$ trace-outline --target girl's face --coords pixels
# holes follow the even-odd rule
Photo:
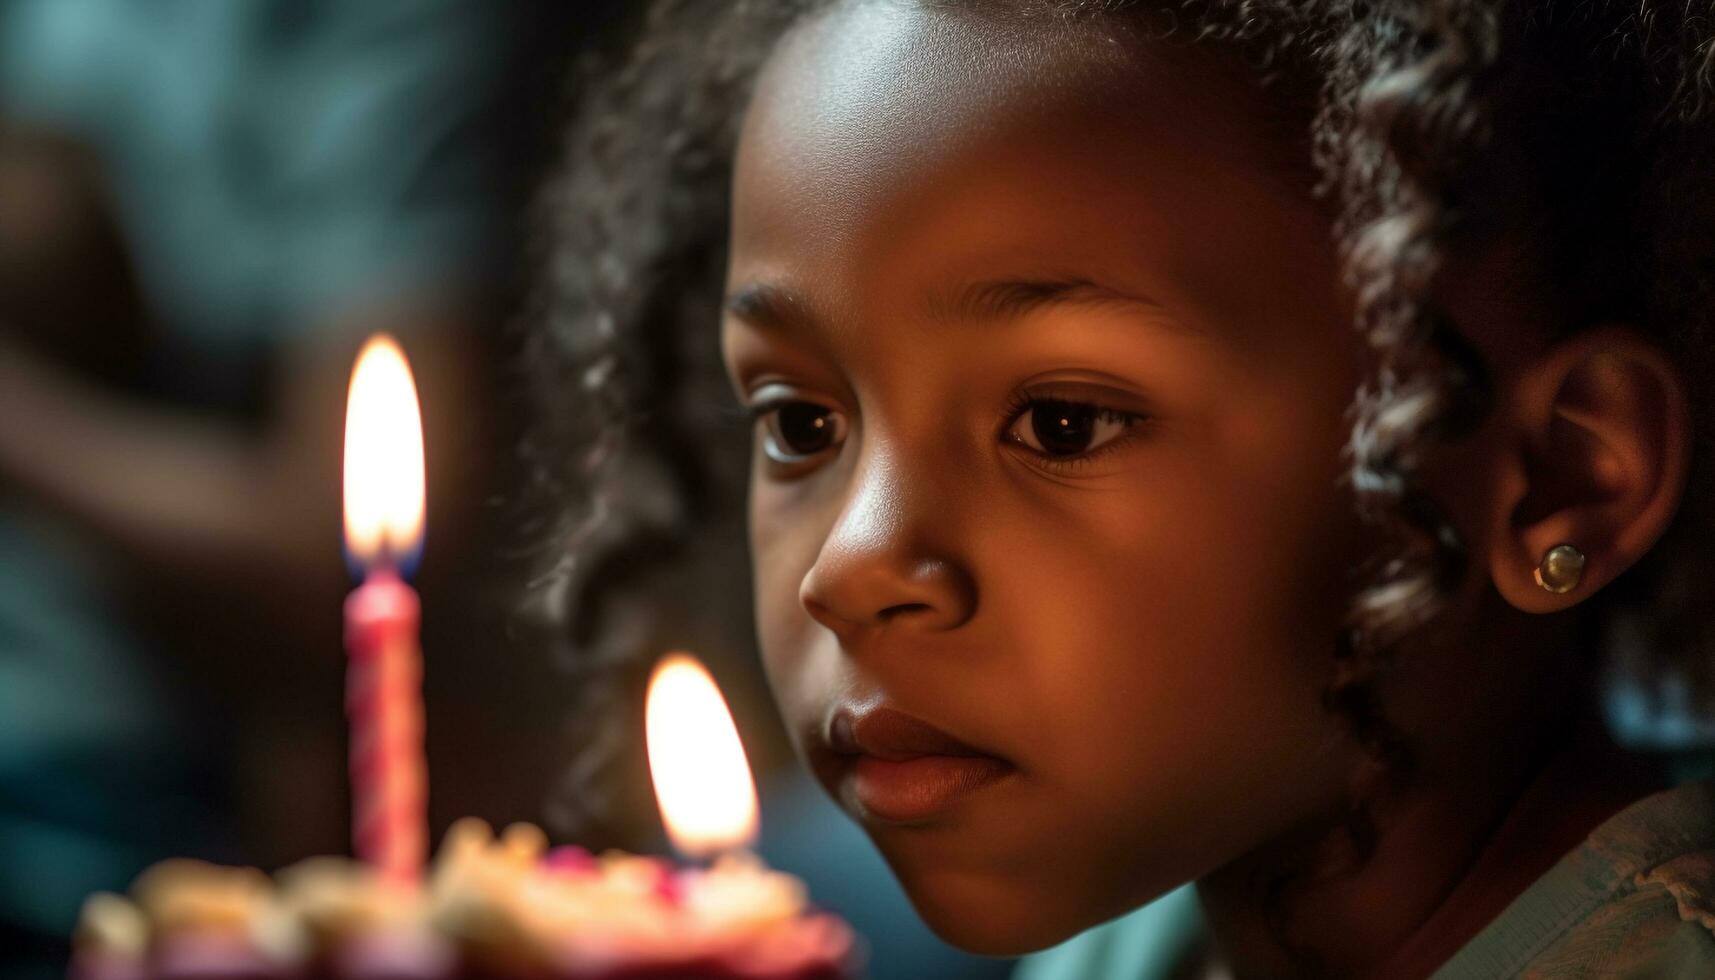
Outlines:
[[[760,639],[772,685],[799,751],[829,791],[868,829],[929,924],[953,943],[996,955],[1042,948],[1306,826],[1337,805],[1357,756],[1319,700],[1362,536],[1338,477],[1359,353],[1322,216],[1291,148],[1266,132],[1292,128],[1240,72],[1165,46],[1052,27],[1029,29],[895,4],[856,4],[798,27],[772,57],[749,113],[738,150],[723,356],[739,398],[758,410],[749,516]]]

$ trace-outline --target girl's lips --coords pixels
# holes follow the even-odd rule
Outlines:
[[[948,809],[963,795],[1000,779],[1014,771],[1010,764],[991,756],[941,756],[929,755],[901,761],[892,761],[870,756],[858,756],[842,781],[842,793],[872,816],[891,823],[914,823],[924,821]]]
[[[896,823],[921,822],[945,810],[964,795],[1016,771],[1010,762],[964,743],[922,720],[882,705],[860,708],[841,706],[829,721],[828,742],[843,763],[838,793],[844,801],[881,820]]]

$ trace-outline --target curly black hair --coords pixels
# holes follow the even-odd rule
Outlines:
[[[1366,861],[1377,837],[1377,809],[1413,772],[1412,746],[1387,723],[1375,685],[1406,639],[1432,625],[1469,571],[1465,547],[1418,477],[1435,450],[1479,424],[1492,403],[1486,366],[1436,297],[1449,267],[1505,239],[1525,243],[1525,272],[1513,286],[1546,309],[1562,335],[1615,320],[1636,325],[1680,364],[1691,387],[1697,440],[1688,490],[1671,527],[1647,558],[1579,606],[1589,673],[1620,668],[1647,687],[1678,683],[1699,712],[1715,717],[1715,493],[1711,493],[1711,321],[1715,316],[1715,117],[1715,8],[1679,0],[918,0],[1051,31],[1076,23],[1145,26],[1165,42],[1225,47],[1254,68],[1298,115],[1320,198],[1328,203],[1369,364],[1352,404],[1347,477],[1362,511],[1388,543],[1366,568],[1332,659],[1324,700],[1374,761],[1366,787],[1353,794],[1341,867]],[[522,362],[543,423],[525,448],[536,471],[547,563],[534,594],[542,620],[599,699],[603,677],[631,678],[646,630],[694,611],[686,602],[748,610],[747,582],[685,584],[740,537],[748,430],[714,407],[728,403],[717,343],[731,157],[739,118],[758,68],[782,32],[823,0],[662,0],[653,5],[628,54],[590,76],[563,145],[564,165],[540,197],[542,277]],[[752,642],[740,620],[733,643]]]

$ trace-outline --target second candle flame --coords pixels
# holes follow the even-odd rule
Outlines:
[[[681,652],[666,655],[657,666],[649,684],[645,715],[647,753],[655,792],[669,836],[677,850],[689,857],[703,857],[754,843],[758,829],[758,801],[754,783],[732,717],[712,677],[695,658]]]

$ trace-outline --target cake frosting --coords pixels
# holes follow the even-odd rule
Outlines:
[[[402,885],[384,880],[366,865],[345,858],[313,857],[268,876],[257,869],[227,867],[184,859],[165,860],[138,876],[128,897],[102,892],[86,900],[76,937],[72,975],[79,980],[313,980],[348,977],[369,980],[630,980],[676,977],[745,980],[837,980],[858,975],[859,944],[844,921],[810,907],[801,881],[743,853],[727,854],[706,867],[678,868],[663,859],[613,852],[596,855],[576,847],[549,848],[545,834],[530,824],[513,824],[497,837],[483,821],[469,817],[452,826],[422,885]]]

